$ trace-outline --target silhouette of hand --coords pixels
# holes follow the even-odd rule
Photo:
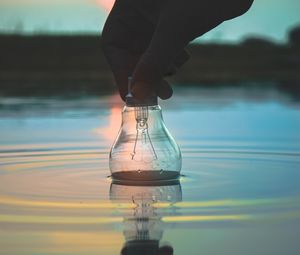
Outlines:
[[[170,98],[173,92],[171,87],[164,79],[165,76],[171,75],[190,58],[184,48],[190,41],[212,29],[224,21],[241,15],[247,11],[252,4],[253,0],[177,0],[116,0],[114,5],[108,17],[102,32],[102,44],[105,55],[112,70],[122,98],[124,101],[128,89],[127,82],[128,76],[132,76],[132,93],[135,98],[142,99],[153,93],[157,94],[160,98],[165,99]]]

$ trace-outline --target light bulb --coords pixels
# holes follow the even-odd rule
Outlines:
[[[109,164],[113,179],[120,180],[145,181],[155,181],[172,179],[176,179],[179,175],[181,168],[181,153],[179,148],[175,141],[167,129],[163,121],[161,108],[157,103],[157,96],[152,96],[141,102],[133,98],[130,92],[122,112],[122,124],[116,139],[111,149],[110,153]]]

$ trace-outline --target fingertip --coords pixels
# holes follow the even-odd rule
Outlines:
[[[134,82],[131,87],[131,92],[133,96],[134,97],[140,100],[146,99],[147,98],[152,95],[156,94],[157,96],[163,100],[169,99],[173,94],[173,90],[169,83],[167,81],[163,80],[157,85],[152,85],[144,82],[138,81],[140,82]]]
[[[159,97],[163,100],[165,100],[171,98],[173,94],[173,90],[169,83],[167,81],[163,80],[162,81],[159,86],[156,87],[156,92]]]
[[[150,96],[154,94],[153,88],[149,84],[142,82],[134,82],[131,87],[131,92],[134,98],[141,100],[145,99]]]

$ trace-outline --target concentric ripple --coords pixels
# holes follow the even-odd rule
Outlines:
[[[54,224],[66,228],[71,225],[75,226],[104,225],[124,222],[124,217],[132,217],[139,204],[134,200],[143,193],[143,199],[151,197],[151,206],[159,220],[166,224],[181,223],[178,227],[183,226],[191,221],[195,224],[225,222],[232,224],[234,222],[271,222],[281,220],[300,220],[299,178],[298,167],[300,162],[298,153],[281,153],[252,151],[208,150],[198,149],[183,150],[184,160],[184,167],[178,188],[166,187],[144,188],[135,188],[123,186],[120,193],[114,191],[112,198],[112,186],[107,167],[108,153],[107,148],[97,147],[97,143],[85,144],[43,145],[1,146],[0,151],[1,162],[0,167],[0,204],[1,208],[0,219],[0,224],[11,224],[50,225]]]

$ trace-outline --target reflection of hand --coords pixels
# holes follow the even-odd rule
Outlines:
[[[163,80],[165,75],[172,74],[188,59],[188,55],[185,51],[184,48],[190,41],[212,29],[224,21],[241,15],[249,9],[254,0],[188,0],[184,1],[180,0],[116,0],[103,29],[102,38],[103,49],[114,74],[123,101],[127,93],[127,77],[133,75],[132,86],[132,92],[135,97],[141,99],[154,92],[164,100],[172,96],[172,90],[169,84]]]
[[[151,255],[173,255],[173,248],[170,246],[167,245],[163,246],[158,249],[158,253],[152,254],[148,254]],[[137,253],[129,251],[128,247],[125,246],[121,251],[121,255],[142,255],[139,253]],[[148,255],[147,251],[143,251],[147,253],[144,253]]]
[[[159,248],[159,253],[157,254],[162,255],[173,255],[173,248],[170,246],[163,246]]]

